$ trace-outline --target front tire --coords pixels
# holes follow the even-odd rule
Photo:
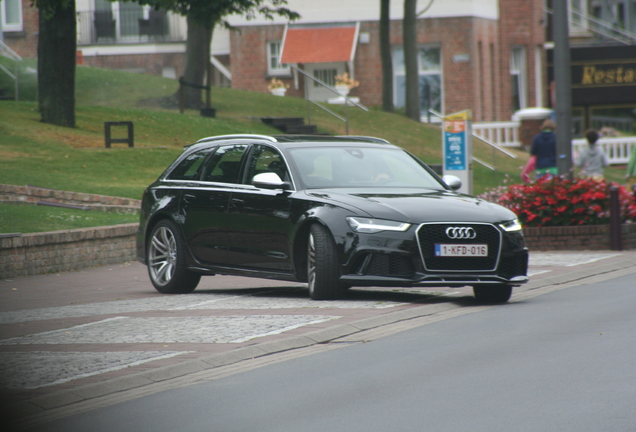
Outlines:
[[[175,224],[167,220],[161,220],[153,229],[147,247],[147,256],[148,270],[151,281],[157,291],[166,294],[183,294],[192,292],[198,284],[202,275],[191,272],[186,269],[185,250],[185,244]]]
[[[310,227],[308,246],[308,282],[310,297],[315,300],[322,300],[335,299],[341,296],[342,292],[341,286],[339,280],[340,275],[338,258],[335,244],[330,234],[326,228],[319,224],[315,224]]]
[[[479,285],[473,286],[474,295],[478,302],[488,304],[497,304],[506,303],[511,298],[512,290],[512,286],[497,284],[491,285]]]

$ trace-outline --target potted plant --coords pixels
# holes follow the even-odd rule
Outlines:
[[[346,96],[352,88],[358,87],[360,83],[356,80],[350,77],[346,72],[342,74],[336,75],[335,80],[335,87],[339,94],[343,96]]]
[[[278,96],[284,96],[289,85],[278,79],[274,78],[272,78],[268,85],[268,89],[273,95]]]

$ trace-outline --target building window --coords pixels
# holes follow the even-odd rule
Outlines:
[[[569,0],[569,5],[568,9],[569,13],[569,27],[571,33],[583,32],[587,30],[588,0]]]
[[[420,104],[422,115],[427,115],[429,108],[443,114],[442,89],[441,48],[433,46],[421,47],[418,54],[418,68],[420,87]],[[406,98],[406,78],[403,47],[396,47],[393,52],[395,93],[395,106],[398,108],[404,107]]]
[[[337,69],[316,69],[313,73],[314,78],[319,80],[332,87],[336,86],[335,85],[335,78],[337,74]],[[314,87],[322,87],[322,85],[315,81],[312,81]]]
[[[274,42],[268,42],[267,46],[268,52],[268,75],[287,75],[291,73],[289,66],[283,65],[280,63],[282,43],[279,40]]]
[[[0,2],[0,8],[2,8],[2,12],[0,15],[2,18],[2,29],[4,32],[15,31],[23,31],[22,8],[21,0],[4,0]]]
[[[527,107],[527,98],[526,69],[526,51],[525,47],[513,47],[511,51],[510,62],[510,66],[512,98],[512,106],[514,112]]]

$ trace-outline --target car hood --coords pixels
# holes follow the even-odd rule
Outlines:
[[[442,221],[465,222],[481,222],[490,223],[511,220],[516,217],[513,212],[503,207],[478,198],[449,191],[435,190],[379,190],[373,191],[357,189],[308,190],[309,195],[349,207],[353,207],[373,218],[415,223]]]

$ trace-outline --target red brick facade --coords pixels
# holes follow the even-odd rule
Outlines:
[[[419,19],[417,32],[418,44],[432,44],[441,47],[442,61],[444,112],[449,113],[472,109],[474,121],[509,120],[513,114],[510,69],[510,51],[513,46],[524,46],[526,54],[526,96],[527,106],[537,106],[535,54],[537,47],[543,48],[545,33],[543,25],[543,0],[501,0],[500,5],[500,20],[472,17],[460,17],[425,19]],[[253,91],[266,92],[269,78],[267,74],[267,42],[282,40],[284,29],[282,25],[242,26],[239,32],[231,32],[231,67],[233,76],[232,87]],[[352,90],[350,95],[359,97],[364,105],[381,105],[381,92],[382,78],[379,45],[379,23],[374,21],[360,23],[360,33],[370,33],[370,43],[358,43],[354,63],[355,78],[360,81],[360,86]],[[393,20],[391,27],[391,46],[402,45],[402,20]],[[291,85],[287,95],[303,97],[303,80],[300,76],[298,89],[294,88],[292,80],[288,77],[287,82]],[[540,81],[544,83],[545,55],[541,49],[542,64]]]
[[[544,46],[546,39],[546,14],[544,10],[544,0],[500,0],[500,12],[499,35],[501,56],[500,61],[500,73],[508,78],[508,85],[502,86],[501,107],[504,116],[512,110],[512,101],[510,80],[507,75],[510,68],[510,53],[513,46],[526,46],[527,95],[528,99],[527,107],[534,107],[539,106],[536,96],[537,90],[536,81],[536,49],[540,47],[541,57],[540,67],[542,71],[541,82],[541,91],[543,95],[543,106],[548,106],[547,81],[546,77],[547,61]]]
[[[39,10],[31,4],[31,0],[22,0],[22,8],[23,30],[15,32],[4,31],[4,42],[15,52],[22,57],[27,58],[37,58],[38,37],[39,27]]]
[[[543,95],[543,106],[548,103],[545,74],[546,58],[543,48],[545,37],[543,0],[499,0],[499,20],[471,16],[440,18],[423,18],[418,21],[417,44],[434,44],[441,48],[443,109],[447,113],[471,109],[474,121],[509,120],[513,113],[510,68],[510,51],[515,46],[525,46],[526,107],[538,106],[537,91]],[[269,79],[267,68],[267,42],[283,40],[284,25],[269,25],[244,26],[230,33],[230,62],[228,66],[232,73],[232,87],[253,91],[266,92]],[[362,103],[370,106],[381,105],[381,82],[382,78],[379,47],[379,23],[375,21],[360,22],[360,33],[369,33],[369,43],[357,43],[354,64],[355,78],[360,81],[360,86],[352,91],[350,95],[360,97]],[[145,71],[150,74],[161,74],[165,67],[174,67],[177,76],[182,75],[185,62],[185,54],[141,54],[84,56],[83,63],[89,66]],[[38,10],[31,6],[31,0],[22,0],[24,28],[23,32],[5,32],[5,42],[22,57],[37,57]],[[402,45],[402,20],[393,20],[391,27],[391,45],[396,46]],[[301,75],[298,79],[298,88],[294,87],[291,75],[283,78],[289,85],[287,96],[303,97],[304,82]],[[540,54],[540,78],[536,78],[537,64],[537,49]],[[541,87],[537,89],[537,81]]]

